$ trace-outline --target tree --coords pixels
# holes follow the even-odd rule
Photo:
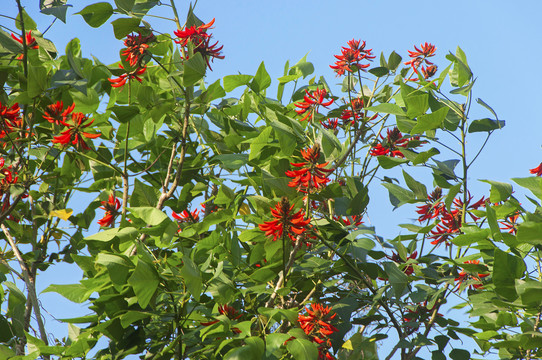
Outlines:
[[[514,197],[512,185],[489,180],[490,196],[470,194],[469,172],[493,132],[504,127],[493,108],[478,98],[475,102],[488,111],[488,119],[469,118],[475,79],[462,49],[447,55],[448,66],[431,62],[437,48],[428,42],[415,47],[404,60],[396,51],[378,58],[363,40],[348,40],[331,66],[342,81],[342,89],[332,89],[323,77],[308,79],[315,69],[305,57],[292,66],[287,62],[275,95],[268,95],[272,81],[262,62],[255,75],[228,75],[210,85],[205,79],[213,64],[225,58],[221,44],[212,37],[214,19],[199,20],[191,6],[185,23],[181,24],[174,1],[169,4],[177,29],[154,29],[146,14],[161,3],[150,1],[99,2],[87,6],[79,13],[92,28],[104,25],[114,13],[122,15],[112,22],[115,37],[125,44],[118,63],[110,65],[82,57],[78,39],[69,42],[65,55],[59,56],[53,42],[44,38],[18,1],[19,16],[13,20],[19,35],[0,31],[1,92],[1,225],[5,247],[1,259],[4,314],[0,315],[0,349],[7,358],[124,358],[132,354],[155,359],[266,358],[319,359],[420,358],[421,350],[435,358],[468,359],[472,354],[520,359],[539,358],[540,280],[539,257],[541,178],[536,176],[513,180],[533,193],[531,212]],[[64,320],[71,327],[69,338],[49,340],[35,286],[39,274],[60,262],[75,263],[85,274],[77,285],[50,285],[45,291],[56,292],[74,302],[90,304],[92,315]],[[381,180],[394,207],[417,203],[415,223],[401,225],[408,233],[386,240],[363,222],[368,205],[375,180]],[[66,3],[40,4],[45,12],[65,21]],[[486,140],[472,154],[467,150],[467,140],[477,135]],[[470,321],[457,321],[451,307],[470,313]],[[473,339],[479,348],[466,350],[458,347],[464,339]],[[107,338],[108,346],[96,345],[99,338]]]

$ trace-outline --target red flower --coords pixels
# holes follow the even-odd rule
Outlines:
[[[325,169],[329,162],[326,162],[322,164],[317,163],[320,156],[320,146],[317,144],[312,147],[301,151],[301,155],[308,162],[295,163],[291,163],[291,165],[302,169],[297,170],[289,170],[285,172],[285,175],[293,178],[287,186],[296,187],[300,191],[305,193],[320,189],[331,180],[326,177],[335,169]]]
[[[334,215],[333,218],[334,220],[339,222],[345,226],[351,226],[356,227],[362,224],[363,224],[362,217],[363,216],[356,215],[344,217]]]
[[[415,140],[419,140],[419,136],[408,138],[404,137],[396,126],[391,130],[387,128],[387,134],[386,139],[380,134],[381,142],[372,147],[370,151],[370,155],[375,156],[379,156],[383,155],[386,156],[403,158],[404,157],[403,153],[398,148],[407,148],[410,141]]]
[[[531,174],[536,174],[536,176],[542,176],[542,163],[539,163],[541,164],[537,167],[529,170]]]
[[[462,283],[470,279],[473,280],[477,281],[477,283],[468,285],[470,289],[483,289],[482,278],[489,276],[489,274],[484,274],[478,273],[475,275],[467,273],[464,269],[458,275],[458,277],[454,279],[457,283],[455,290],[459,289]],[[463,262],[466,264],[473,264],[477,265],[479,264],[479,260],[470,260]]]
[[[302,121],[307,119],[312,120],[314,116],[314,113],[318,113],[318,107],[321,105],[327,107],[335,101],[332,99],[324,103],[324,99],[328,92],[324,89],[317,89],[311,93],[307,90],[305,90],[306,94],[304,97],[304,101],[296,103],[295,102],[295,106],[299,108],[295,110],[298,115],[305,114],[301,120]]]
[[[16,139],[17,140],[21,139],[21,133],[26,139],[29,135],[28,128],[24,126],[24,122],[20,115],[20,108],[16,102],[12,107],[3,106],[0,101],[0,138],[5,143],[1,145],[4,147],[9,143],[13,143]],[[14,136],[8,136],[8,134],[12,134],[13,132]]]
[[[38,49],[39,47],[34,37],[32,37],[31,30],[26,33],[26,42],[27,48],[34,49]],[[18,42],[24,46],[22,37],[19,37],[11,33],[11,37]],[[16,57],[20,60],[24,58],[24,54],[21,54]]]
[[[115,218],[120,214],[119,210],[121,206],[120,200],[115,197],[114,193],[109,195],[108,201],[101,201],[102,206],[100,208],[106,211],[102,219],[98,220],[98,224],[103,227],[114,226]]]
[[[173,218],[177,220],[179,227],[178,232],[182,231],[181,223],[188,223],[192,224],[198,222],[199,220],[199,212],[201,212],[197,209],[191,212],[190,213],[188,210],[184,210],[180,213],[178,214],[172,210],[172,214]]]
[[[330,312],[333,308],[329,307],[324,307],[322,304],[312,303],[310,308],[306,306],[305,310],[308,315],[298,314],[298,321],[302,330],[308,335],[311,340],[319,345],[318,349],[319,351],[319,359],[334,359],[334,357],[330,355],[328,351],[331,346],[331,342],[328,336],[339,330],[329,323],[334,319],[336,315],[335,313],[331,315]]]
[[[462,223],[463,201],[457,197],[453,202],[454,208],[449,212],[444,208],[442,209],[440,223],[436,225],[436,230],[432,230],[431,233],[430,239],[434,239],[430,244],[437,245],[443,242],[448,246],[448,239],[453,236],[459,233]],[[470,205],[470,201],[474,198],[469,194],[468,195],[466,210],[473,210],[485,205],[485,198],[483,197],[474,204]],[[475,222],[479,219],[476,216],[469,212],[468,213]]]
[[[20,108],[17,103],[8,108],[8,107],[4,105],[0,102],[0,119],[1,119],[5,122],[11,123],[16,121],[16,120],[20,118]]]
[[[226,304],[227,305],[219,306],[218,308],[219,312],[221,315],[225,315],[227,317],[231,320],[236,320],[238,319],[243,315],[238,313],[238,311],[234,308]],[[209,326],[211,325],[219,322],[219,320],[211,320],[213,321],[199,323],[203,326]],[[231,330],[236,333],[242,333],[240,332],[242,331],[235,327],[232,327]]]
[[[126,82],[134,79],[139,80],[137,81],[142,82],[142,80],[139,76],[143,74],[146,70],[146,66],[142,67],[140,67],[130,72],[122,74],[116,79],[108,78],[111,84],[111,86],[116,88],[124,86]],[[121,63],[119,66],[120,68],[124,69],[124,68]]]
[[[43,118],[50,122],[56,125],[60,125],[67,121],[68,116],[71,114],[75,107],[75,103],[73,103],[64,110],[62,101],[58,101],[57,103],[49,105],[44,113]]]
[[[503,221],[498,222],[503,226],[499,228],[502,230],[507,230],[509,234],[514,234],[514,236],[517,232],[518,221],[519,217],[519,213],[517,213],[508,217]]]
[[[420,206],[416,207],[420,210],[415,211],[421,216],[417,219],[420,222],[434,218],[440,215],[445,209],[445,204],[441,201],[442,195],[442,190],[440,187],[436,187],[432,193],[428,195],[428,199],[426,201],[425,205]]]
[[[427,80],[435,75],[438,69],[436,65],[431,65],[426,68],[423,66],[421,67],[421,71],[425,80]]]
[[[324,122],[325,121],[320,121],[320,123],[323,127],[327,129],[334,130],[337,128],[338,124],[338,119],[330,119],[332,118],[328,119]]]
[[[294,205],[290,206],[288,199],[284,196],[276,206],[275,209],[271,208],[272,216],[276,219],[274,220],[265,222],[259,225],[259,229],[265,232],[265,236],[273,236],[273,242],[286,235],[294,242],[296,242],[296,237],[304,233],[307,229],[307,227],[310,222],[310,218],[304,219],[304,212],[301,210],[296,213],[292,212]]]
[[[155,41],[155,37],[152,33],[146,36],[142,36],[139,32],[137,36],[132,34],[126,36],[128,37],[124,40],[124,44],[127,48],[120,54],[127,57],[126,59],[131,67],[135,67],[140,61],[142,57],[149,47],[148,42]]]
[[[401,264],[405,263],[410,259],[416,259],[417,255],[417,251],[414,251],[412,254],[408,255],[406,259],[404,261],[397,253],[393,252],[392,251],[392,256],[385,255],[387,256],[385,257],[396,263]],[[403,270],[403,272],[407,275],[411,275],[414,271],[412,265],[407,265]]]
[[[365,71],[365,69],[371,64],[361,64],[360,62],[364,60],[371,61],[376,57],[372,55],[372,49],[365,49],[366,42],[364,40],[362,44],[360,40],[353,40],[347,41],[348,47],[342,47],[341,51],[341,55],[334,55],[337,59],[334,65],[330,65],[331,68],[335,70],[338,76],[344,75],[345,71],[351,72],[361,70]]]
[[[214,24],[215,19],[214,19],[207,24],[200,25],[200,27],[192,26],[183,30],[174,31],[174,33],[178,38],[175,42],[186,48],[185,53],[189,51],[188,47],[190,43],[193,47],[193,53],[200,53],[205,60],[210,70],[212,70],[208,59],[215,60],[213,58],[224,59],[224,56],[220,54],[223,46],[217,48],[218,42],[210,45],[212,35],[207,34],[207,30]],[[186,55],[187,59],[190,55]]]
[[[427,65],[432,65],[434,64],[426,59],[435,55],[436,47],[430,43],[424,42],[426,43],[420,45],[421,49],[415,46],[414,45],[415,51],[408,51],[409,55],[412,60],[404,63],[406,65],[410,65],[416,71],[417,67],[423,63]]]
[[[89,127],[95,121],[93,120],[87,123],[88,117],[82,113],[72,113],[71,119],[73,124],[66,122],[62,121],[61,124],[69,128],[65,130],[59,136],[55,136],[51,142],[66,145],[70,143],[78,148],[82,148],[84,150],[88,150],[90,149],[84,140],[84,136],[86,138],[93,139],[102,135],[100,134],[93,134],[82,131],[85,128]]]

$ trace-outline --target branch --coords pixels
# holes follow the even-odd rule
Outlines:
[[[47,333],[46,333],[42,317],[41,318],[40,308],[37,297],[36,293],[35,284],[35,280],[31,275],[30,271],[17,246],[7,227],[2,223],[0,226],[6,237],[8,242],[13,250],[14,254],[17,259],[22,270],[22,274],[26,285],[28,290],[28,294],[35,314],[39,329],[40,335],[41,340],[47,345],[48,345]]]
[[[287,275],[295,260],[296,253],[300,249],[301,245],[301,236],[298,236],[294,247],[290,253],[289,258],[284,270],[279,274],[279,278],[273,292],[270,297],[270,298],[265,305],[265,307],[272,307],[278,291],[282,287]]]

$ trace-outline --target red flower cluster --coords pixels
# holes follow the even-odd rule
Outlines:
[[[478,283],[470,284],[469,287],[471,289],[483,289],[482,278],[489,276],[489,274],[484,274],[478,273],[475,275],[467,273],[464,269],[458,275],[458,277],[454,279],[457,283],[455,290],[457,290],[460,288],[461,284],[470,279],[474,280]],[[479,264],[479,260],[470,260],[463,262],[466,264],[474,264],[478,265]]]
[[[135,79],[141,83],[142,81],[141,77],[139,76],[146,72],[146,65],[143,67],[139,67],[132,71],[127,72],[123,74],[122,74],[117,78],[116,79],[108,78],[111,84],[111,86],[116,88],[124,86],[128,80],[129,81]],[[119,64],[120,68],[124,69],[123,65]]]
[[[173,211],[172,210],[172,215],[174,219],[176,219],[179,226],[178,232],[182,231],[181,223],[188,223],[192,224],[198,222],[199,220],[199,215],[200,211],[197,209],[191,212],[187,210],[183,210],[181,213],[177,213]]]
[[[24,126],[22,117],[20,115],[20,108],[17,102],[10,107],[4,106],[0,101],[0,139],[5,143],[1,145],[4,147],[9,143],[13,143],[15,140],[19,140],[21,138],[20,134],[24,133],[26,138],[29,134],[29,131],[27,129],[23,129],[23,125]],[[15,134],[15,136],[13,137],[7,134]]]
[[[421,68],[422,74],[425,80],[433,76],[434,76],[437,70],[437,66],[430,61],[426,59],[435,55],[436,47],[430,43],[424,42],[426,43],[420,45],[421,49],[415,46],[414,45],[415,51],[408,51],[410,56],[411,60],[405,63],[405,65],[411,65],[415,73],[419,75],[418,69],[422,64]],[[415,81],[419,79],[414,78],[409,80]],[[423,64],[427,65],[427,68],[422,65]]]
[[[274,241],[287,235],[291,240],[294,244],[297,240],[297,236],[301,235],[306,231],[311,219],[310,218],[304,219],[304,212],[301,210],[296,213],[293,212],[294,205],[290,206],[288,199],[284,196],[274,209],[271,208],[272,215],[275,219],[275,220],[264,222],[263,224],[259,224],[259,229],[265,232],[265,236],[273,236],[273,241]]]
[[[362,217],[357,215],[343,217],[335,215],[333,217],[334,220],[339,222],[345,226],[351,226],[356,227],[362,224],[363,224]]]
[[[87,133],[82,130],[88,127],[95,121],[93,120],[87,123],[89,119],[84,113],[77,112],[71,114],[71,123],[63,120],[59,122],[68,128],[62,132],[61,135],[55,136],[52,141],[54,143],[58,143],[66,146],[70,144],[70,143],[78,148],[85,150],[89,150],[91,148],[85,143],[84,138],[94,139],[102,135],[100,133],[96,134]]]
[[[418,255],[416,250],[412,254],[408,255],[406,259],[404,261],[397,253],[393,252],[392,251],[392,256],[390,256],[386,255],[386,258],[396,263],[401,264],[405,263],[410,259],[416,259],[417,255]],[[407,275],[411,275],[414,271],[412,265],[407,265],[403,270],[403,272]]]
[[[225,315],[227,317],[231,320],[235,320],[239,319],[242,315],[243,314],[239,314],[237,310],[231,306],[227,305],[220,306],[219,305],[218,310],[221,315]],[[205,322],[204,322],[199,323],[203,326],[209,326],[219,322],[219,320],[211,320],[213,321]],[[240,332],[242,331],[235,327],[232,327],[231,330],[236,333],[242,333]]]
[[[503,226],[499,228],[502,230],[506,230],[509,233],[514,235],[517,233],[517,229],[519,217],[519,213],[515,213],[515,214],[508,216],[507,215],[506,220],[498,222]]]
[[[537,167],[529,170],[531,174],[535,174],[537,176],[542,176],[542,163],[539,163],[541,164]]]
[[[430,244],[437,245],[444,242],[447,246],[450,237],[459,233],[462,225],[462,221],[463,201],[457,197],[453,202],[453,208],[451,211],[447,211],[445,207],[442,208],[440,214],[440,223],[437,224],[436,229],[431,231],[431,235],[429,238],[434,240]],[[468,196],[466,209],[469,210],[477,209],[485,206],[485,198],[483,197],[479,200],[471,205],[470,202],[473,198],[469,193]],[[469,214],[475,222],[479,219],[470,212]]]
[[[178,38],[175,42],[185,48],[184,52],[187,59],[190,56],[186,53],[189,53],[191,44],[193,53],[200,53],[205,61],[210,70],[212,70],[208,59],[215,60],[213,58],[224,59],[224,56],[220,54],[220,52],[224,46],[217,47],[218,41],[211,45],[210,43],[212,35],[207,33],[207,30],[211,28],[215,21],[215,19],[206,24],[201,25],[197,27],[193,25],[182,30],[173,31]]]
[[[328,336],[339,330],[329,323],[334,319],[336,315],[335,313],[330,316],[331,307],[325,307],[321,304],[313,303],[309,309],[309,307],[305,308],[307,315],[299,314],[298,319],[301,329],[309,336],[310,340],[318,344],[319,355],[319,359],[327,359],[329,360],[336,359],[328,352],[331,347],[331,342]]]
[[[127,39],[123,41],[126,48],[120,55],[126,56],[126,60],[132,68],[136,66],[136,65],[140,65],[143,56],[149,47],[149,42],[153,42],[157,39],[155,37],[151,32],[148,36],[143,36],[139,32],[137,36],[133,34],[127,35]]]
[[[120,214],[119,210],[121,206],[120,200],[115,197],[114,192],[109,195],[108,201],[101,201],[102,206],[100,208],[106,211],[102,219],[98,220],[98,224],[103,227],[115,226],[114,225],[116,217]]]
[[[291,163],[291,165],[301,169],[297,170],[289,170],[285,172],[286,176],[293,178],[287,186],[298,188],[296,189],[301,192],[308,193],[314,190],[316,191],[323,187],[331,180],[326,177],[335,169],[326,169],[325,166],[327,166],[329,162],[318,164],[318,160],[320,156],[320,146],[317,144],[310,148],[301,150],[301,155],[307,162],[295,163]]]
[[[365,71],[366,68],[370,66],[370,64],[361,64],[361,61],[366,60],[371,61],[376,57],[372,55],[372,49],[365,49],[366,44],[365,41],[355,40],[353,39],[347,42],[348,47],[342,47],[341,51],[341,55],[334,55],[337,60],[334,65],[330,65],[331,68],[335,70],[338,76],[344,75],[345,71],[352,72],[361,70]]]
[[[442,212],[446,210],[444,202],[440,200],[442,200],[442,190],[440,187],[436,187],[432,193],[428,195],[428,199],[426,200],[425,205],[420,206],[416,207],[419,209],[416,212],[420,215],[418,219],[419,222],[423,222],[423,221],[432,219],[438,217]]]
[[[34,49],[38,49],[39,47],[37,43],[35,38],[33,37],[31,33],[33,31],[29,30],[26,34],[25,38],[26,42],[27,48]],[[15,40],[21,44],[23,44],[23,38],[17,36],[12,33],[11,32],[11,37]],[[24,54],[17,55],[17,59],[21,60],[24,58]]]
[[[327,90],[323,89],[317,89],[311,93],[307,90],[305,90],[306,94],[304,97],[304,101],[293,104],[300,109],[294,111],[299,115],[304,115],[301,121],[308,119],[308,122],[314,118],[314,114],[318,112],[318,107],[321,106],[327,107],[335,101],[332,99],[324,103],[324,99],[327,95]]]
[[[57,103],[49,105],[44,113],[43,118],[47,120],[47,121],[56,125],[61,125],[67,121],[69,116],[74,109],[76,103],[73,103],[65,109],[62,101],[58,101]]]
[[[399,148],[407,148],[410,142],[414,140],[419,140],[419,136],[413,137],[408,138],[404,137],[397,127],[395,127],[391,130],[387,128],[387,135],[385,139],[382,135],[380,135],[381,141],[371,148],[370,155],[375,156],[379,156],[383,155],[386,156],[403,158],[404,156]]]

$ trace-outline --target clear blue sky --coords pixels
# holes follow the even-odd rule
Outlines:
[[[542,95],[542,76],[538,68],[542,53],[540,42],[542,35],[542,3],[538,0],[527,0],[515,3],[501,0],[411,1],[396,0],[386,1],[303,1],[249,1],[199,0],[195,11],[196,15],[206,23],[216,17],[213,31],[214,37],[222,46],[225,59],[215,61],[208,81],[234,73],[254,74],[262,60],[273,80],[282,75],[285,61],[289,59],[292,65],[309,52],[308,60],[314,63],[316,76],[323,75],[330,85],[339,82],[329,67],[335,60],[333,56],[350,39],[362,39],[378,55],[382,52],[387,55],[394,50],[405,59],[414,46],[427,41],[437,46],[437,55],[434,62],[442,68],[448,64],[444,57],[450,51],[454,52],[458,45],[464,50],[477,80],[473,97],[480,97],[494,108],[500,118],[506,121],[505,129],[495,133],[473,169],[470,180],[487,179],[509,182],[509,178],[530,176],[528,170],[542,162],[542,117],[537,109]],[[122,42],[114,38],[111,25],[107,24],[99,29],[91,28],[75,13],[94,1],[69,1],[74,6],[68,10],[67,25],[57,21],[45,36],[54,41],[60,53],[64,53],[65,44],[75,36],[80,38],[85,56],[93,55],[108,65],[117,61]],[[378,231],[392,228],[386,235],[392,237],[401,231],[389,226],[391,207],[388,202],[386,191],[376,189],[373,198],[381,199],[369,214]],[[63,308],[51,308],[55,317],[71,317],[79,307],[62,301],[53,294],[42,294],[43,301],[59,302]],[[53,18],[39,14],[37,0],[22,0],[23,5],[38,24],[39,30],[44,31]],[[411,207],[394,212],[394,224],[416,217]],[[13,16],[17,14],[15,0],[3,0],[0,14]],[[175,28],[173,22],[148,20],[160,31],[172,33]],[[40,289],[45,288],[43,282],[72,283],[78,280],[68,275],[62,278],[42,279]],[[473,119],[487,117],[491,115],[475,104],[471,115]],[[186,14],[188,1],[176,0],[183,19]],[[479,184],[474,187],[480,191],[476,196],[487,195],[488,184]],[[13,24],[1,17],[0,24],[13,29]],[[166,16],[166,9],[150,12]],[[427,178],[427,188],[432,188],[431,178]]]

